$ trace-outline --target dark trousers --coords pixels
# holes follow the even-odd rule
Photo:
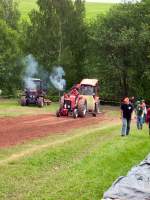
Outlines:
[[[126,135],[129,135],[130,129],[131,119],[127,119],[127,126]]]
[[[138,129],[142,129],[143,125],[143,117],[141,116],[137,116],[137,127]]]

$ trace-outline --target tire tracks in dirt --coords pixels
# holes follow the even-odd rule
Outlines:
[[[87,116],[86,118],[80,118],[74,119],[71,117],[64,117],[58,118],[54,115],[50,114],[45,114],[43,115],[26,116],[10,118],[12,117],[6,118],[0,118],[0,125],[1,123],[0,132],[0,148],[5,148],[26,142],[26,141],[31,140],[37,138],[44,137],[49,135],[60,134],[66,134],[70,132],[71,130],[89,126],[91,125],[98,124],[102,122],[107,120],[107,118],[105,114],[101,114],[96,117]]]
[[[45,144],[37,145],[27,150],[23,150],[22,152],[16,153],[11,155],[7,158],[2,160],[0,160],[0,164],[1,166],[7,164],[12,163],[10,162],[14,162],[18,160],[27,156],[31,156],[34,153],[36,153],[48,148],[57,146],[71,141],[82,136],[85,136],[90,134],[94,131],[98,131],[99,129],[99,131],[104,130],[108,128],[112,127],[112,128],[120,124],[119,120],[118,122],[117,120],[115,124],[113,123],[108,124],[110,125],[105,126],[105,125],[100,128],[94,128],[94,130],[92,131],[88,131],[84,133],[76,134],[72,136],[68,136],[67,138],[59,140],[53,142],[49,142]]]

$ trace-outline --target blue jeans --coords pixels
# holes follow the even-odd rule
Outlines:
[[[143,125],[146,121],[146,114],[145,115],[145,112],[143,116],[142,119]]]
[[[137,116],[137,127],[138,129],[142,129],[143,123],[143,117],[141,116]]]
[[[130,129],[131,119],[123,118],[122,119],[122,129],[121,134],[122,136],[129,135]]]

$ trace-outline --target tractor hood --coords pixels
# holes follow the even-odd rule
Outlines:
[[[96,86],[96,85],[98,82],[98,80],[96,79],[83,79],[80,84],[81,85],[87,85]]]

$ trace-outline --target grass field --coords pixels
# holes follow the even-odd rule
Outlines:
[[[85,4],[86,8],[86,17],[89,19],[96,17],[97,14],[103,14],[107,12],[114,4],[104,3],[89,3],[89,2]],[[15,0],[19,2],[19,9],[21,12],[23,18],[27,18],[28,13],[34,8],[37,9],[36,1],[38,0]]]
[[[88,20],[91,19],[95,18],[96,16],[100,14],[101,15],[105,14],[113,5],[114,7],[114,4],[108,3],[87,3],[85,4],[86,8],[86,17]]]
[[[132,166],[138,164],[149,153],[150,145],[147,127],[145,126],[143,132],[137,131],[134,122],[132,125],[131,135],[125,138],[120,137],[120,123],[112,124],[112,121],[101,125],[92,125],[87,128],[82,128],[70,131],[69,134],[62,134],[52,135],[45,138],[38,139],[13,147],[2,149],[0,149],[0,199],[3,200],[52,200],[100,200],[104,192],[118,176],[125,175]],[[0,102],[0,112],[4,112],[4,110],[8,108],[14,110],[18,109],[18,113],[23,114],[15,100]],[[117,110],[112,108],[110,111],[111,115],[117,115]],[[57,105],[53,105],[51,109],[54,111]],[[50,108],[46,107],[44,112],[47,112]],[[33,107],[29,107],[29,109],[34,109]]]
[[[51,112],[55,112],[58,107],[58,105],[59,104],[55,103],[50,104],[52,105],[46,106],[43,108],[42,109],[36,106],[30,106],[24,107],[20,106],[19,101],[20,100],[0,100],[0,117],[5,117],[12,116],[12,117],[23,115],[27,115],[42,114]]]
[[[15,0],[17,1],[19,5],[19,9],[23,18],[26,18],[28,14],[31,10],[35,8],[36,10],[37,8],[37,3],[36,5],[37,0]]]
[[[0,164],[0,199],[5,200],[13,200],[17,199],[26,200],[39,200],[43,199],[48,200],[90,200],[98,200],[102,197],[103,193],[119,175],[125,175],[130,168],[141,161],[149,152],[150,145],[146,127],[142,133],[138,133],[134,127],[132,130],[132,135],[126,138],[121,138],[119,135],[120,126],[112,126],[110,127],[99,127],[87,130],[83,128],[75,132],[71,132],[69,136],[60,136],[64,138],[52,138],[56,141],[50,145],[52,141],[51,137],[43,139],[36,144],[37,142],[28,144],[28,154],[14,159],[9,159],[10,155],[9,154],[15,151],[15,155],[19,154],[26,150],[21,146],[11,149],[0,150],[0,153],[2,158]],[[37,150],[32,152],[32,148],[36,146]],[[48,144],[46,148],[43,148],[43,144]]]
[[[0,99],[0,117],[15,117],[25,115],[31,115],[44,114],[52,112],[56,113],[59,107],[59,104],[55,102],[52,102],[51,105],[47,106],[45,106],[42,108],[40,108],[37,106],[32,105],[23,107],[23,106],[20,105],[19,100],[20,99],[3,99],[5,100]],[[109,115],[114,116],[116,116],[116,110],[115,108],[109,111]]]

